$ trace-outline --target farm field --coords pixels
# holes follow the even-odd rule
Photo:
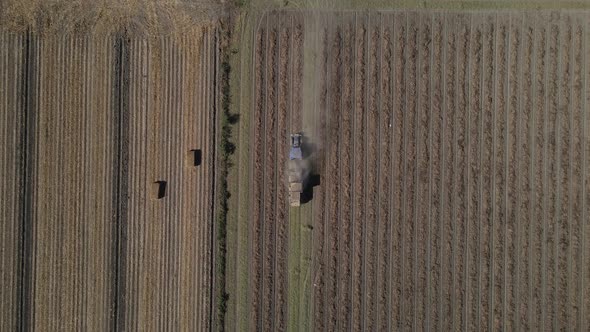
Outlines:
[[[0,291],[4,298],[0,303],[0,331],[38,329],[61,330],[117,330],[180,329],[203,331],[212,329],[213,293],[213,207],[215,168],[215,153],[218,56],[218,29],[204,25],[178,35],[140,36],[94,32],[57,36],[50,34],[0,32],[0,175],[4,182],[0,195],[1,258]],[[165,196],[159,200],[155,181],[166,181]]]
[[[251,17],[242,27],[242,49],[237,102],[240,114],[235,170],[230,179],[237,185],[230,199],[229,241],[227,290],[229,295],[226,329],[234,331],[253,330],[480,330],[494,329],[521,330],[588,329],[590,304],[589,193],[588,74],[588,13],[564,11],[454,12],[437,11],[331,12],[273,11]],[[298,208],[289,208],[284,177],[290,132],[304,132],[303,149],[319,182],[312,190],[311,200]]]

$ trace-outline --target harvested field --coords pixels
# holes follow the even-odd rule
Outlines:
[[[309,12],[285,11],[260,14],[245,33],[251,35],[251,53],[243,54],[240,83],[239,108],[245,122],[240,124],[238,169],[248,169],[238,175],[237,227],[238,241],[245,237],[248,251],[238,252],[230,266],[235,279],[228,280],[230,297],[227,328],[231,330],[451,330],[556,330],[566,328],[585,330],[590,326],[590,248],[585,244],[590,235],[588,219],[590,181],[588,119],[588,14],[584,12],[482,12],[476,13],[412,11],[376,12]],[[314,187],[311,201],[288,211],[284,174],[289,133],[303,131],[312,174],[320,175],[319,185]],[[302,243],[310,243],[309,251],[303,252]]]
[[[0,173],[5,183],[0,193],[2,279],[0,291],[5,298],[0,305],[0,330],[137,330],[154,329],[211,330],[213,305],[213,200],[214,186],[216,87],[218,35],[216,29],[202,27],[178,36],[145,37],[117,34],[88,33],[83,35],[61,36],[31,33],[0,33],[0,134],[2,149]],[[202,162],[199,167],[185,162],[186,154],[193,149],[200,149]],[[164,196],[159,200],[152,184],[156,181],[166,181]]]

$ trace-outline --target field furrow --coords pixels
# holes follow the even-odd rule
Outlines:
[[[288,227],[288,212],[287,189],[286,185],[284,181],[286,174],[286,168],[288,152],[288,127],[287,123],[288,119],[288,103],[291,98],[290,92],[289,71],[290,63],[289,53],[294,51],[290,48],[290,28],[281,28],[279,44],[279,61],[278,74],[279,78],[278,91],[277,135],[276,140],[277,147],[276,186],[277,195],[275,199],[276,208],[275,243],[275,268],[276,286],[275,291],[276,311],[276,318],[275,329],[282,331],[286,330],[287,317],[287,264],[288,250],[287,243],[288,235],[287,231]]]
[[[411,329],[415,324],[415,313],[416,303],[415,284],[416,280],[415,275],[416,270],[415,259],[417,252],[415,238],[416,219],[415,214],[416,188],[415,184],[417,175],[416,162],[416,134],[414,129],[417,121],[418,107],[417,102],[418,68],[418,49],[419,23],[417,14],[408,14],[408,24],[406,32],[406,41],[407,45],[405,55],[407,63],[405,68],[406,86],[404,117],[404,170],[403,174],[404,182],[403,191],[404,195],[403,202],[403,248],[402,264],[403,274],[402,284],[403,289],[402,293],[403,311],[401,315],[403,320],[402,329]]]
[[[450,19],[446,17],[445,21],[443,47],[443,78],[442,129],[442,164],[443,170],[441,192],[441,204],[442,208],[441,225],[441,279],[440,302],[440,320],[437,328],[444,330],[450,330],[453,323],[454,301],[454,276],[456,235],[455,230],[456,224],[454,218],[455,214],[453,192],[455,177],[456,148],[454,127],[456,116],[456,91],[457,65],[456,34],[454,29],[449,24]]]
[[[325,313],[325,284],[326,264],[325,259],[327,250],[325,246],[326,227],[325,218],[326,213],[325,210],[326,190],[321,186],[316,192],[314,189],[314,207],[313,211],[315,223],[314,230],[314,248],[313,257],[314,257],[312,278],[313,292],[312,296],[313,300],[313,310],[312,314],[313,324],[313,329],[317,330],[321,330],[325,329],[325,321],[324,317]],[[321,56],[319,67],[321,70],[319,74],[320,77],[319,108],[325,110],[328,106],[328,80],[329,52],[328,47],[324,47]],[[317,114],[319,129],[319,140],[325,143],[327,134],[323,131],[326,127],[326,112],[322,112]],[[326,44],[330,37],[327,29],[324,28],[319,34],[319,41],[322,45]],[[325,171],[326,167],[325,163],[320,159],[320,164],[317,166],[320,172]],[[321,151],[326,150],[323,146]]]
[[[338,315],[338,330],[349,330],[351,310],[351,288],[352,258],[351,243],[352,205],[346,203],[352,203],[352,182],[353,168],[352,164],[353,156],[353,125],[354,107],[353,103],[354,83],[354,65],[342,67],[342,89],[340,121],[340,149],[339,154],[340,184],[339,207],[340,211],[339,244],[338,282],[339,286],[338,295],[339,310]],[[342,45],[342,64],[354,63],[354,20],[347,20],[344,30]]]
[[[251,274],[250,295],[252,308],[251,313],[250,329],[261,329],[262,303],[261,293],[262,277],[262,209],[263,194],[264,190],[263,183],[263,149],[252,149],[252,162],[253,160],[252,180],[254,192],[253,199],[253,203],[251,207],[251,235],[250,254],[251,264],[249,276]],[[252,126],[253,130],[253,146],[261,147],[263,143],[264,125],[264,112],[266,105],[266,92],[267,80],[266,69],[267,29],[260,29],[256,35],[256,49],[254,57],[255,74],[254,93],[254,113],[252,118],[253,122]]]
[[[443,70],[444,64],[444,39],[445,27],[442,15],[432,15],[432,44],[430,60],[431,72],[430,81],[431,91],[429,107],[429,116],[430,128],[428,140],[429,150],[429,197],[428,236],[426,240],[430,245],[430,249],[427,253],[428,288],[426,306],[429,313],[429,329],[435,329],[440,328],[441,317],[441,294],[442,260],[443,246],[441,242],[442,226],[442,176],[444,172],[443,159],[444,149],[443,145],[444,105],[443,98],[444,92],[444,74]]]
[[[367,97],[365,118],[367,130],[365,134],[366,140],[365,179],[366,183],[365,192],[366,214],[365,219],[364,246],[364,275],[363,279],[364,287],[364,314],[364,329],[374,330],[376,322],[376,291],[375,286],[377,282],[376,267],[377,249],[377,221],[379,193],[378,189],[379,145],[379,105],[380,91],[378,91],[380,70],[379,66],[380,48],[380,32],[378,16],[370,16],[368,23],[368,33],[367,64],[368,68],[366,86]]]
[[[392,35],[391,26],[383,23],[392,18],[388,16],[382,16],[382,43],[379,63],[382,70],[379,85],[380,92],[379,135],[379,190],[381,194],[379,199],[378,226],[378,246],[379,250],[377,258],[378,269],[377,278],[377,294],[378,298],[377,313],[377,329],[386,331],[389,327],[389,302],[390,288],[389,284],[390,256],[391,213],[391,190],[392,148],[391,144],[393,113],[391,80],[392,82]]]
[[[582,268],[583,246],[582,240],[583,218],[582,203],[583,192],[583,161],[575,157],[583,155],[583,134],[584,118],[583,101],[584,89],[583,82],[585,81],[583,71],[583,28],[577,21],[573,29],[573,38],[572,55],[573,63],[571,95],[572,111],[570,120],[571,124],[571,135],[572,139],[570,156],[573,160],[570,165],[571,179],[571,202],[570,206],[571,222],[568,258],[569,256],[568,303],[567,311],[569,319],[568,326],[581,330],[581,303],[579,295],[582,291],[581,286],[583,272]]]
[[[466,145],[468,103],[469,99],[467,85],[469,78],[468,65],[469,47],[471,39],[471,28],[468,17],[459,16],[456,34],[456,53],[457,59],[456,88],[456,117],[454,121],[456,128],[454,134],[455,149],[456,153],[454,165],[455,172],[454,185],[454,200],[453,204],[455,229],[454,249],[455,253],[454,257],[453,314],[453,329],[464,329],[466,316],[465,298],[467,294],[466,285],[466,245],[467,235],[466,231],[467,211],[466,184],[467,176],[467,149]]]
[[[389,328],[393,330],[401,328],[402,303],[403,247],[402,239],[403,233],[402,211],[403,203],[403,179],[402,175],[404,170],[403,156],[405,151],[403,130],[404,122],[404,107],[406,86],[405,81],[405,45],[404,41],[406,36],[406,15],[399,14],[394,16],[392,27],[392,58],[392,103],[393,113],[391,117],[392,133],[392,143],[391,151],[392,157],[391,176],[392,180],[391,195],[391,236],[390,240],[391,246],[390,271],[390,314],[391,322]]]
[[[274,315],[275,311],[274,294],[275,286],[274,261],[276,252],[275,249],[275,240],[276,212],[275,208],[276,190],[276,179],[275,175],[276,141],[277,98],[278,94],[277,88],[278,42],[279,34],[274,20],[269,19],[271,23],[269,32],[268,41],[267,57],[266,106],[264,110],[264,132],[260,134],[264,135],[264,160],[263,181],[264,185],[263,192],[263,216],[262,225],[263,238],[262,243],[263,247],[262,254],[263,261],[262,276],[262,303],[263,329],[271,331],[274,327]]]
[[[355,56],[354,91],[354,98],[355,102],[354,106],[353,130],[355,137],[353,144],[354,155],[352,156],[353,168],[353,211],[352,250],[353,254],[352,263],[352,330],[360,330],[362,327],[362,318],[363,285],[362,280],[363,276],[362,265],[363,267],[364,247],[363,232],[365,224],[365,194],[364,190],[365,186],[364,174],[365,166],[364,158],[365,146],[365,127],[364,114],[366,109],[365,102],[366,98],[365,87],[367,69],[366,66],[366,55],[365,51],[367,39],[367,30],[364,24],[362,15],[358,15],[357,22],[355,29],[355,47],[354,52]]]
[[[519,89],[519,69],[522,64],[519,52],[522,40],[522,25],[518,17],[510,16],[509,20],[509,48],[508,61],[507,104],[506,125],[507,139],[506,148],[506,191],[505,195],[506,203],[505,256],[505,264],[504,307],[504,314],[505,328],[511,330],[515,329],[516,295],[515,296],[517,271],[517,255],[516,248],[519,235],[517,215],[517,195],[518,185],[517,170],[519,161],[516,156],[519,137],[518,127],[520,94]]]
[[[466,143],[467,141],[467,204],[466,255],[466,282],[467,286],[466,303],[466,329],[471,330],[478,330],[478,292],[479,280],[478,280],[480,244],[480,227],[479,223],[480,209],[479,188],[481,161],[479,151],[480,139],[481,111],[482,101],[481,97],[482,91],[482,82],[483,32],[482,19],[475,15],[472,22],[471,41],[469,48],[470,57],[469,70],[469,83],[468,90],[470,102],[468,105]]]
[[[556,214],[556,269],[555,288],[557,301],[555,305],[556,325],[560,329],[569,326],[567,307],[568,293],[568,281],[570,274],[568,267],[568,258],[570,242],[570,224],[571,212],[570,207],[571,197],[570,193],[571,181],[570,165],[572,164],[571,153],[572,113],[572,102],[571,98],[572,88],[572,73],[573,63],[572,59],[573,33],[571,26],[561,27],[562,35],[560,56],[561,70],[558,84],[560,109],[558,117],[560,118],[558,125],[559,140],[557,160],[557,187],[559,198]],[[559,273],[565,270],[569,273]]]
[[[530,256],[532,227],[531,223],[532,199],[532,145],[533,111],[533,80],[534,26],[528,22],[523,23],[522,42],[520,55],[522,59],[520,91],[521,95],[519,110],[520,114],[519,124],[517,130],[520,136],[520,142],[518,146],[519,164],[518,170],[520,178],[518,192],[519,202],[518,206],[519,236],[519,244],[516,249],[519,263],[517,285],[516,328],[530,329],[530,320],[529,312],[532,304],[529,298],[529,291],[531,283],[531,264],[532,260]]]

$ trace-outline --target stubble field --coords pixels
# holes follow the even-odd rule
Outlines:
[[[5,184],[0,192],[1,247],[0,330],[48,329],[53,330],[109,330],[182,329],[203,331],[212,329],[213,295],[213,216],[216,94],[218,66],[218,30],[213,27],[202,26],[178,35],[136,35],[92,31],[60,35],[32,32],[0,32],[0,102],[1,176]],[[165,197],[158,199],[154,181],[167,181]],[[199,166],[190,150],[201,150]]]

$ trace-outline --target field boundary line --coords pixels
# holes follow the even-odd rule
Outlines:
[[[356,181],[355,180],[355,175],[357,171],[356,162],[356,138],[352,145],[352,153],[353,161],[352,159],[353,168],[351,176],[351,188],[353,188],[351,195],[351,263],[350,261],[351,271],[354,271],[355,251],[355,238],[354,225],[356,220],[355,215],[355,199],[356,191],[354,190]],[[352,97],[353,101],[352,120],[352,132],[356,134],[356,115],[354,114],[356,110],[356,100],[357,70],[356,66],[357,60],[357,46],[358,48],[357,39],[357,12],[354,12],[354,46],[352,63],[353,61],[353,86],[352,88],[353,92]],[[351,311],[348,319],[349,323],[349,332],[353,331],[352,327],[353,323],[354,309],[354,302],[355,298],[354,291],[354,272],[352,273],[350,286],[351,302]]]
[[[405,312],[405,303],[404,290],[406,286],[404,283],[406,273],[405,268],[405,244],[404,246],[405,231],[404,222],[407,216],[406,206],[407,204],[407,195],[406,191],[407,183],[407,144],[407,116],[408,108],[407,103],[408,99],[407,94],[408,87],[407,76],[408,71],[407,67],[408,51],[409,48],[405,46],[403,55],[404,73],[403,81],[404,89],[403,121],[403,151],[402,156],[403,170],[402,207],[401,238],[401,255],[400,259],[402,260],[401,277],[401,281],[400,314],[401,312],[399,326],[400,331],[405,323],[406,317],[403,317]],[[405,15],[405,31],[404,44],[407,44],[408,40],[408,34],[409,20],[408,13],[406,10]]]
[[[546,232],[547,224],[546,215],[547,206],[546,202],[547,198],[543,196],[543,235],[542,248],[541,269],[542,279],[541,292],[542,296],[541,305],[541,330],[545,330],[546,312],[546,277],[546,258],[547,254],[546,241],[547,237]],[[545,102],[544,105],[544,134],[548,131],[547,125],[548,121],[548,94],[545,85],[548,75],[548,67],[547,62],[549,51],[549,30],[545,25],[545,41],[544,66],[543,89]],[[547,162],[546,157],[547,153],[547,140],[544,138],[543,145],[543,190],[543,195],[545,195],[547,191]]]
[[[535,192],[534,184],[535,176],[535,165],[536,127],[535,116],[536,112],[535,107],[536,102],[537,64],[537,33],[538,27],[536,23],[532,23],[532,43],[531,78],[532,82],[531,95],[531,107],[533,108],[531,111],[531,126],[529,126],[529,134],[531,142],[531,152],[529,176],[529,220],[534,220],[534,215],[536,202],[533,202],[533,192]],[[533,250],[533,229],[529,229],[529,238],[528,255],[529,259],[528,264],[529,269],[528,274],[529,287],[528,308],[528,322],[529,326],[532,324],[533,308],[533,264],[532,254]]]
[[[521,218],[521,210],[522,200],[521,198],[522,184],[521,156],[523,155],[522,142],[522,137],[523,133],[522,126],[523,100],[523,70],[524,64],[522,60],[524,59],[524,51],[523,51],[525,39],[524,32],[524,27],[525,17],[523,12],[522,14],[521,26],[519,35],[520,39],[519,48],[517,58],[519,62],[519,72],[517,77],[519,102],[517,114],[517,125],[516,139],[517,149],[516,156],[517,166],[516,170],[517,174],[517,178],[516,219],[518,223],[516,230],[516,254],[516,281],[515,300],[516,330],[520,330],[521,322],[520,306],[521,298],[519,290],[520,289],[521,263],[522,258],[521,255],[521,238],[523,234],[523,223],[520,222]]]
[[[441,109],[442,116],[441,127],[441,132],[440,136],[442,141],[441,146],[441,161],[440,165],[442,170],[440,178],[441,184],[439,189],[440,213],[441,218],[445,219],[445,195],[443,194],[444,190],[445,173],[449,172],[445,169],[445,158],[446,144],[444,143],[446,123],[447,123],[447,88],[447,72],[446,63],[447,59],[448,29],[447,15],[441,14],[441,18],[442,38],[441,36],[442,50],[441,83],[442,100]],[[439,286],[439,301],[438,306],[439,316],[438,326],[435,327],[435,330],[442,330],[443,320],[442,316],[443,310],[443,289],[445,288],[444,284],[443,269],[444,243],[445,227],[441,223],[440,232],[440,247]]]
[[[433,100],[432,102],[433,89],[432,78],[433,74],[434,32],[434,13],[431,13],[430,36],[430,51],[429,58],[430,56],[429,71],[429,111],[428,150],[428,175],[429,179],[428,190],[428,232],[427,251],[426,253],[427,257],[426,261],[427,281],[426,280],[427,302],[426,321],[425,326],[427,330],[430,330],[431,308],[432,301],[431,290],[432,285],[431,284],[432,272],[431,253],[432,247],[431,243],[432,211],[432,161],[432,141],[433,131],[432,127],[433,123],[432,116]]]
[[[363,205],[365,209],[367,208],[368,164],[368,119],[369,107],[368,103],[369,97],[369,84],[371,72],[370,62],[370,54],[369,50],[371,45],[370,34],[371,27],[370,22],[370,14],[368,12],[365,32],[366,36],[365,61],[365,104],[363,118],[364,116],[364,149],[365,161],[363,177],[364,176],[363,198],[364,202]],[[367,213],[363,213],[363,251],[361,287],[363,289],[362,296],[362,305],[361,326],[362,330],[366,330],[366,318],[367,296],[366,298],[367,290],[366,284],[367,274],[366,272],[367,268],[367,260],[365,256],[367,249]]]
[[[582,177],[583,179],[582,190],[582,248],[581,261],[583,266],[585,262],[585,253],[586,247],[585,238],[586,232],[584,223],[587,223],[586,216],[586,197],[587,185],[586,170],[587,154],[586,150],[587,140],[587,112],[588,114],[587,105],[587,83],[588,79],[587,74],[587,60],[584,59],[582,63],[583,72],[582,75],[584,83],[583,84],[582,104],[583,116],[582,151],[583,160],[582,163]],[[585,310],[584,297],[585,288],[584,287],[585,276],[587,272],[585,268],[582,272],[580,291],[580,309],[581,307],[580,322],[581,330],[584,330],[587,320],[584,314]],[[587,54],[587,28],[588,24],[586,21],[585,24],[582,28],[582,42],[583,54]]]

